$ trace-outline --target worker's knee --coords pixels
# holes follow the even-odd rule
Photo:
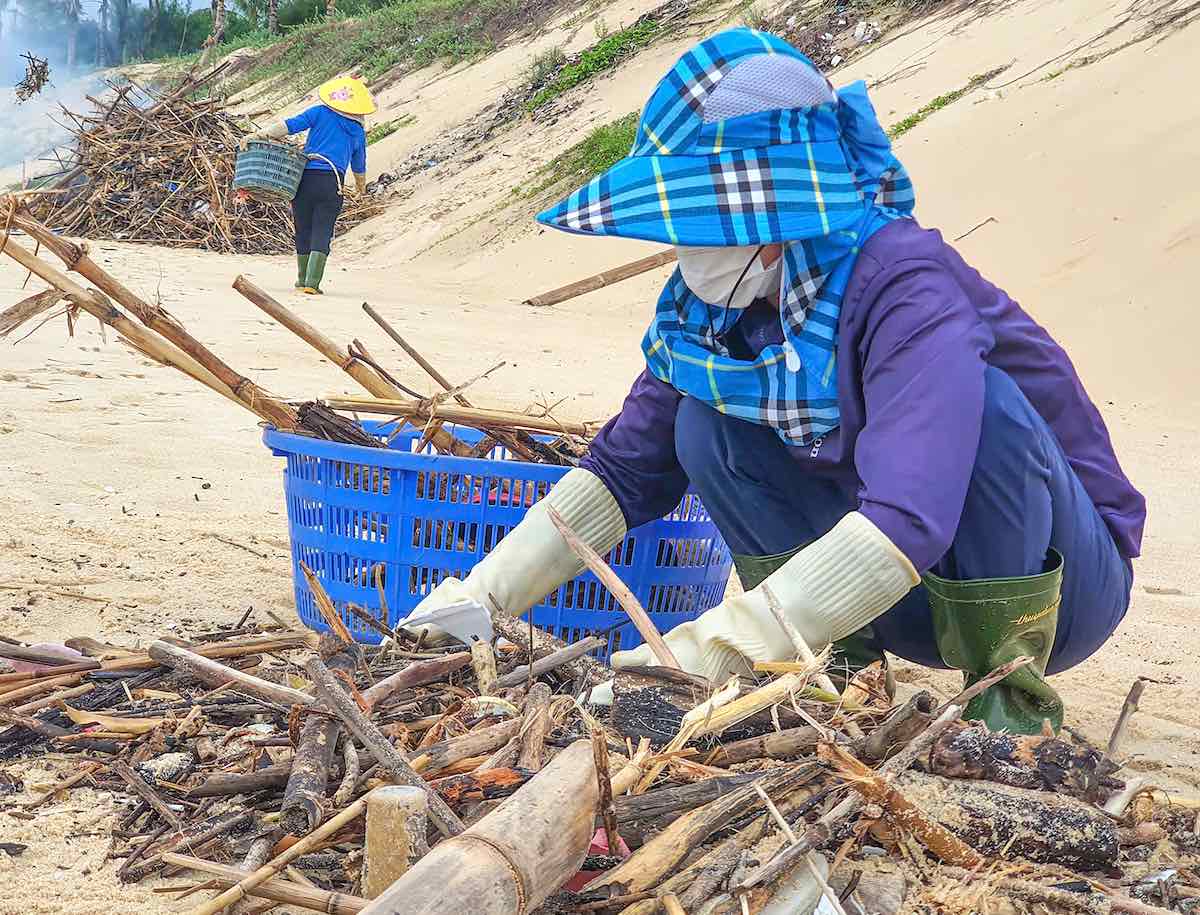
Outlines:
[[[676,417],[675,432],[676,452],[679,461],[690,481],[703,493],[712,485],[726,486],[735,478],[746,476],[757,450],[748,439],[757,436],[762,428],[721,413],[696,398],[684,397],[680,402]]]

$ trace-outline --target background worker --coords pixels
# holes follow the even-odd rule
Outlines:
[[[670,631],[665,640],[683,668],[716,681],[751,670],[754,662],[790,660],[795,650],[768,606],[772,598],[814,651],[833,643],[836,662],[854,670],[889,652],[923,665],[958,668],[972,680],[1023,654],[1036,659],[978,697],[966,712],[994,728],[1029,734],[1062,722],[1063,704],[1044,676],[1079,664],[1107,640],[1126,612],[1145,516],[1145,502],[1121,471],[1104,425],[1063,350],[1007,294],[981,277],[940,236],[912,219],[913,185],[896,157],[860,82],[836,91],[805,57],[774,35],[738,28],[709,38],[684,54],[647,102],[630,156],[538,218],[565,231],[653,240],[676,246],[679,268],[665,286],[643,345],[647,368],[583,461],[464,580],[442,581],[420,610],[468,597],[520,614],[581,568],[547,517],[549,503],[601,555],[631,528],[668,513],[692,485],[732,551],[745,591]],[[613,667],[655,663],[647,646],[613,655]]]
[[[295,286],[306,294],[322,294],[320,286],[330,251],[336,221],[343,204],[344,177],[349,167],[353,175],[357,194],[366,191],[366,147],[365,116],[375,112],[376,104],[365,83],[354,76],[331,80],[317,88],[320,103],[287,120],[277,122],[266,129],[245,139],[243,144],[252,139],[277,139],[308,130],[304,152],[310,157],[292,205],[295,227],[298,276]]]

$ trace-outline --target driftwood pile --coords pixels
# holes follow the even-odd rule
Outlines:
[[[0,196],[0,250],[49,286],[0,313],[0,340],[40,317],[45,324],[63,302],[69,329],[80,313],[86,313],[117,332],[127,344],[155,361],[177,369],[280,430],[369,447],[383,447],[407,422],[423,432],[417,446],[461,457],[480,457],[502,449],[511,459],[567,466],[578,464],[596,425],[558,421],[545,408],[527,413],[476,408],[465,396],[464,389],[499,366],[462,385],[453,385],[368,303],[362,308],[444,392],[424,399],[378,362],[360,340],[340,344],[295,314],[245,277],[236,278],[233,288],[357,381],[374,398],[361,403],[364,410],[389,413],[397,417],[370,435],[354,420],[332,410],[334,404],[354,412],[355,403],[343,404],[339,398],[289,403],[270,393],[220,359],[160,304],[146,302],[90,258],[86,244],[76,243],[53,231],[33,216],[28,200]],[[447,422],[478,429],[480,439],[472,444],[444,427]],[[91,285],[86,288],[40,255],[43,249],[58,258],[67,269]],[[19,236],[33,239],[36,253]]]
[[[22,103],[40,93],[49,82],[50,72],[48,61],[35,55],[31,52],[27,52],[20,57],[26,61],[26,72],[21,81],[17,83],[14,89],[17,102]]]
[[[1187,913],[1200,895],[1194,867],[1200,848],[1195,807],[1175,806],[1137,779],[1122,782],[1108,756],[1077,739],[1007,736],[959,720],[967,693],[939,706],[926,691],[893,706],[878,665],[854,677],[841,695],[831,694],[819,659],[769,665],[760,674],[716,685],[666,666],[621,672],[611,709],[587,705],[590,688],[612,674],[588,655],[602,639],[567,646],[520,620],[498,617],[496,642],[433,648],[400,632],[382,649],[353,645],[319,585],[313,585],[331,631],[319,637],[241,619],[221,631],[153,641],[145,651],[124,650],[89,639],[69,641],[76,658],[0,639],[0,655],[24,667],[0,678],[0,759],[13,783],[23,760],[70,754],[72,772],[47,792],[1,800],[2,816],[36,820],[72,789],[94,788],[124,795],[109,851],[122,881],[195,872],[178,890],[199,899],[192,915],[220,912],[247,896],[320,912],[404,915],[598,912],[631,914],[781,912],[791,887],[816,872],[834,913]]]
[[[63,234],[246,254],[272,254],[293,251],[294,230],[289,204],[278,201],[264,202],[235,194],[231,187],[239,141],[252,131],[248,120],[231,115],[222,96],[200,97],[200,81],[190,79],[165,96],[131,82],[109,85],[109,92],[99,99],[90,99],[94,109],[85,115],[62,108],[74,137],[71,156],[62,162],[49,187],[59,193],[38,195],[33,215]],[[339,219],[338,230],[343,231],[376,214],[380,204],[372,198],[349,195]]]

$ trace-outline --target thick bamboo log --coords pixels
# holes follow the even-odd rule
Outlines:
[[[192,798],[230,796],[238,794],[249,794],[264,790],[286,786],[293,765],[289,762],[266,767],[250,773],[234,775],[224,774],[213,775],[201,784],[189,789],[187,797]]]
[[[580,739],[561,752],[550,764],[498,808],[461,835],[441,842],[365,910],[368,915],[461,915],[466,899],[473,915],[525,915],[535,909],[579,870],[594,833],[593,818],[599,795],[590,741]]]
[[[291,772],[284,794],[281,812],[280,826],[291,835],[305,835],[319,824],[324,813],[323,804],[327,789],[330,768],[334,760],[338,738],[342,728],[339,720],[325,716],[310,715],[304,722],[293,759]],[[344,643],[331,633],[322,636],[322,656],[328,656],[326,663],[330,670],[351,674],[356,666],[356,647]]]
[[[248,891],[250,895],[333,915],[356,915],[367,906],[369,899],[304,886],[282,878],[272,878]],[[162,859],[167,865],[195,870],[210,875],[223,885],[233,885],[250,876],[252,871],[185,855],[167,852],[162,855]]]
[[[801,726],[725,744],[717,748],[704,760],[707,764],[719,767],[726,767],[753,759],[766,758],[785,760],[814,752],[820,737],[819,731],[811,726]]]
[[[478,693],[482,696],[494,696],[497,688],[497,673],[495,653],[491,643],[485,640],[477,640],[471,644],[470,649],[472,660],[472,666],[476,675]]]
[[[321,398],[331,409],[415,418],[419,420],[440,420],[485,429],[496,427],[507,429],[522,429],[530,431],[588,436],[596,431],[597,426],[593,424],[563,421],[548,417],[538,417],[516,412],[433,403],[394,396],[356,397],[340,395],[331,395]]]
[[[148,655],[158,663],[184,673],[193,679],[213,687],[232,685],[236,690],[288,706],[297,704],[306,706],[315,703],[314,698],[306,693],[247,674],[191,651],[157,639],[148,646]]]
[[[51,232],[46,226],[27,216],[17,215],[13,220],[15,225],[57,255],[70,270],[83,276],[103,292],[129,310],[137,319],[207,368],[239,399],[266,421],[283,430],[294,429],[298,421],[295,411],[225,363],[190,334],[180,321],[160,306],[142,300],[91,259],[85,246],[77,245]]]
[[[404,392],[386,380],[372,368],[353,356],[350,352],[284,306],[243,276],[237,276],[232,287],[287,329],[313,347],[334,365],[348,374],[376,398],[401,398]],[[444,430],[438,430],[432,438],[435,447],[453,454],[465,455],[470,453],[470,448]]]
[[[448,837],[460,834],[465,828],[463,823],[369,719],[363,714],[350,696],[342,690],[340,683],[318,658],[312,658],[304,669],[313,681],[314,689],[323,704],[341,719],[347,727],[374,755],[377,762],[397,783],[423,789],[429,800],[430,818],[442,833]]]
[[[568,284],[531,297],[521,304],[537,307],[543,307],[557,304],[627,279],[640,275],[658,267],[674,262],[676,258],[674,249],[668,249]]]
[[[428,852],[427,835],[428,803],[424,792],[416,788],[401,786],[385,786],[375,790],[368,796],[365,845],[362,872],[362,890],[368,899],[376,899]]]

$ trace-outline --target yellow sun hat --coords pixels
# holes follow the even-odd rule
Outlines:
[[[359,116],[373,114],[378,108],[366,84],[360,79],[352,77],[339,77],[331,80],[321,85],[317,90],[320,100],[329,107],[342,114]]]

